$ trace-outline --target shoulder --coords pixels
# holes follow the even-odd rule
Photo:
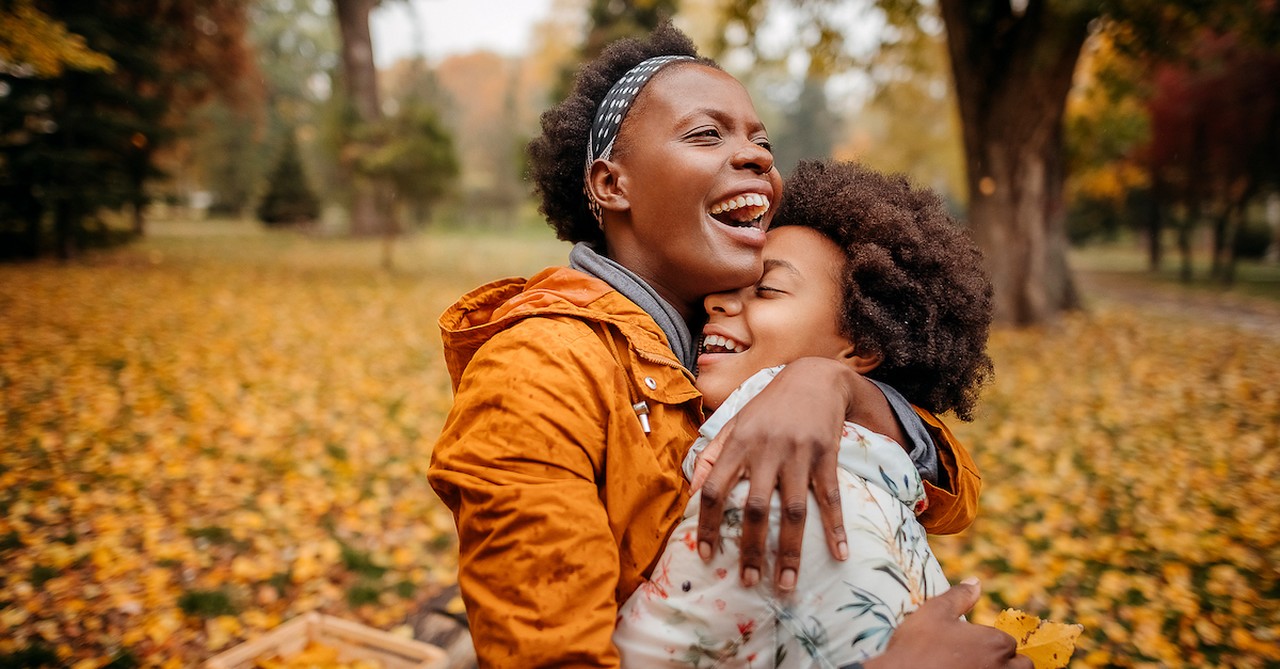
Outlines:
[[[522,319],[494,335],[477,350],[466,370],[459,388],[460,394],[469,383],[483,382],[491,391],[502,393],[511,389],[513,383],[552,388],[568,386],[596,385],[612,371],[617,371],[618,365],[599,332],[600,324],[564,315],[540,315]]]

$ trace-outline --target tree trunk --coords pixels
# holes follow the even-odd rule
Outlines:
[[[1079,298],[1067,263],[1062,194],[1065,171],[1063,160],[1062,127],[1066,98],[1092,13],[1056,14],[1041,0],[1029,0],[1022,14],[1015,13],[1007,0],[941,0],[941,11],[947,30],[949,51],[963,128],[969,195],[969,223],[995,288],[994,315],[998,322],[1025,325],[1047,321],[1063,310],[1078,307]]]
[[[362,124],[372,124],[381,119],[381,112],[369,24],[370,13],[379,0],[335,0],[334,4],[338,18],[342,42],[343,73],[346,93]],[[387,207],[378,184],[368,179],[352,175],[353,195],[351,214],[351,233],[361,236],[381,234],[387,224]]]
[[[76,227],[80,224],[79,217],[73,205],[64,197],[54,206],[54,230],[55,252],[58,259],[64,261],[74,258],[77,253]]]
[[[1234,207],[1229,203],[1225,203],[1219,215],[1213,217],[1210,260],[1211,264],[1209,273],[1211,280],[1224,281],[1224,261],[1226,257],[1226,248],[1228,231]]]
[[[1165,213],[1162,209],[1162,186],[1154,179],[1146,201],[1149,271],[1156,273],[1161,269],[1163,261],[1163,233]]]
[[[1193,277],[1192,258],[1192,237],[1200,219],[1200,207],[1199,198],[1193,195],[1193,199],[1187,208],[1185,219],[1179,229],[1178,242],[1181,257],[1180,280],[1184,283],[1190,283]]]
[[[1229,207],[1224,235],[1223,254],[1221,261],[1220,282],[1226,287],[1234,286],[1237,265],[1236,246],[1236,238],[1243,222],[1245,201],[1236,205]]]
[[[132,204],[132,230],[134,235],[140,237],[145,236],[145,208],[146,204],[145,199],[137,199]]]

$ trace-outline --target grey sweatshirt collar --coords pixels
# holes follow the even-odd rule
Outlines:
[[[652,317],[667,338],[678,360],[686,369],[693,370],[696,359],[693,337],[687,324],[671,304],[658,295],[656,291],[641,278],[615,261],[598,253],[587,244],[579,241],[572,249],[569,255],[569,267],[600,279],[629,299]]]

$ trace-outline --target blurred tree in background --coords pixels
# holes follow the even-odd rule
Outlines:
[[[1208,277],[1222,284],[1232,283],[1238,256],[1262,258],[1273,238],[1260,216],[1262,199],[1280,189],[1280,148],[1277,144],[1280,127],[1280,47],[1275,40],[1280,21],[1276,11],[1240,11],[1239,7],[1219,6],[1203,24],[1190,26],[1180,40],[1155,40],[1145,21],[1108,22],[1091,40],[1068,114],[1068,149],[1077,199],[1068,224],[1074,238],[1082,239],[1128,227],[1142,231],[1152,271],[1162,268],[1166,230],[1175,233],[1182,280],[1191,281],[1193,237],[1206,226],[1210,237]]]
[[[383,115],[377,83],[377,73],[374,60],[369,20],[371,11],[380,4],[382,0],[332,0],[341,36],[341,73],[336,90],[342,108],[338,116],[345,120],[344,149],[358,141],[360,136],[369,133],[360,126],[374,127],[382,121]],[[351,233],[360,236],[383,234],[394,234],[390,212],[390,196],[384,184],[355,169],[356,161],[348,159],[339,163],[347,168],[351,194],[350,205]]]
[[[382,120],[379,124],[365,127],[362,139],[366,144],[358,152],[356,168],[359,173],[390,185],[392,198],[408,207],[411,220],[421,222],[429,220],[432,207],[449,193],[459,172],[459,165],[451,137],[432,107],[421,102],[411,101],[399,107],[397,113]],[[394,216],[383,224],[396,229],[401,227]]]
[[[663,19],[675,17],[679,6],[679,0],[589,0],[586,11],[587,17],[585,38],[580,42],[575,60],[561,64],[559,78],[551,93],[550,102],[554,104],[567,97],[571,89],[574,74],[579,64],[593,58],[601,52],[606,45],[615,40],[630,37],[641,37],[654,29]]]
[[[61,75],[66,69],[87,70],[110,70],[115,67],[110,58],[89,48],[82,36],[69,32],[65,24],[50,16],[35,6],[33,0],[15,0],[0,7],[0,63],[7,72],[29,76],[54,77]]]
[[[1089,35],[1108,28],[1125,37],[1123,47],[1129,56],[1149,62],[1180,58],[1203,30],[1248,34],[1255,45],[1276,45],[1277,3],[1240,3],[1224,0],[1086,2],[1074,0],[940,0],[936,1],[872,0],[854,5],[820,0],[736,0],[722,6],[722,47],[759,53],[772,11],[782,6],[793,23],[790,53],[805,52],[811,60],[834,68],[863,67],[874,86],[887,91],[898,85],[900,73],[928,63],[923,46],[931,40],[945,39],[964,147],[969,225],[982,248],[996,289],[996,315],[1000,321],[1023,324],[1040,322],[1077,305],[1079,298],[1066,262],[1065,189],[1068,165],[1063,133],[1067,102],[1082,49]],[[870,17],[883,23],[875,33],[860,29]]]
[[[1245,208],[1263,194],[1280,186],[1280,52],[1275,45],[1259,46],[1246,43],[1238,33],[1217,34],[1205,32],[1184,62],[1161,64],[1156,71],[1154,93],[1149,102],[1152,133],[1146,152],[1153,186],[1161,195],[1156,222],[1172,218],[1176,209],[1183,211],[1178,224],[1178,245],[1182,258],[1182,277],[1191,279],[1190,234],[1203,219],[1211,230],[1210,277],[1228,286],[1234,279],[1238,251],[1250,248],[1239,243],[1251,232],[1245,225]],[[1254,246],[1259,257],[1266,246],[1266,235]],[[1149,240],[1155,245],[1161,243],[1158,228]]]
[[[0,199],[0,223],[14,255],[33,257],[42,251],[45,219],[52,219],[52,247],[60,257],[69,257],[105,229],[97,220],[101,210],[132,207],[135,233],[143,232],[142,210],[148,200],[146,185],[160,174],[156,155],[174,141],[182,116],[215,91],[234,98],[251,63],[244,45],[244,8],[240,0],[217,0],[209,2],[136,0],[124,1],[87,0],[75,3],[21,3],[15,9],[34,8],[49,19],[53,32],[108,58],[115,67],[60,70],[32,63],[7,62],[0,75]],[[75,57],[59,57],[65,66],[83,68],[87,65]],[[20,59],[25,52],[18,49],[9,53]]]
[[[175,171],[175,190],[184,200],[200,190],[208,193],[210,214],[238,216],[248,211],[260,194],[262,183],[287,134],[297,131],[300,155],[307,170],[329,193],[340,192],[340,182],[330,161],[322,158],[315,141],[322,110],[331,93],[330,76],[338,64],[338,38],[328,0],[257,0],[248,7],[249,25],[246,37],[262,82],[252,87],[252,98],[235,103],[217,97],[191,114],[187,134],[190,138],[186,159]]]
[[[287,133],[279,158],[267,181],[267,189],[257,209],[258,220],[269,225],[287,225],[308,224],[314,222],[319,214],[319,201],[308,183],[299,155],[296,141],[291,133]]]

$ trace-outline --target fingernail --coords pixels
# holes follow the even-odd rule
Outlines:
[[[849,556],[848,545],[846,541],[840,541],[837,546],[838,559],[842,561],[847,560]]]
[[[699,542],[698,547],[698,551],[700,558],[704,561],[709,561],[712,557],[712,548],[709,542]]]
[[[744,570],[742,580],[745,587],[753,587],[759,582],[760,576],[758,568],[753,567],[749,567]]]
[[[783,570],[779,579],[779,586],[781,590],[788,591],[793,590],[796,584],[797,576],[796,570],[788,568]]]
[[[980,580],[976,577],[968,577],[961,581],[961,585],[971,585],[976,587],[980,587]]]

